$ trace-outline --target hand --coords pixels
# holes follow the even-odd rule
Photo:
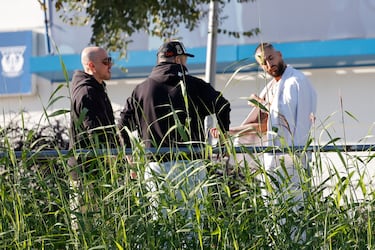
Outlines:
[[[212,137],[215,138],[219,138],[220,133],[218,129],[219,128],[210,128],[210,130],[209,130]]]
[[[131,180],[135,180],[139,177],[137,177],[137,172],[132,169],[130,169],[130,178]],[[130,166],[134,167],[132,166],[134,166],[133,159],[131,155],[125,155],[125,157]]]
[[[137,172],[133,171],[135,170],[130,170],[130,178],[131,180],[135,180],[139,177],[137,177]]]
[[[263,104],[265,101],[265,100],[261,98],[257,95],[255,94],[251,94],[249,98],[250,100],[248,101],[248,105],[253,106],[258,106],[251,101],[254,100],[258,102],[259,103]]]

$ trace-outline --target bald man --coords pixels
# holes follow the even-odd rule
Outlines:
[[[99,47],[85,47],[81,54],[81,61],[84,71],[79,70],[74,72],[73,78],[71,84],[71,137],[70,144],[71,148],[112,148],[117,145],[117,141],[114,127],[115,121],[111,103],[106,92],[106,85],[104,81],[111,79],[111,72],[112,60],[104,49]]]
[[[111,72],[112,60],[104,49],[99,47],[85,47],[81,54],[81,61],[83,70],[78,70],[74,72],[71,84],[71,119],[70,148],[77,152],[75,149],[95,149],[116,148],[118,144],[116,133],[114,116],[112,106],[106,91],[106,85],[104,81],[111,79]],[[71,167],[71,186],[76,192],[70,196],[70,206],[73,211],[78,211],[82,213],[92,212],[97,210],[96,204],[91,204],[84,201],[87,194],[83,187],[84,179],[89,183],[99,175],[101,166],[106,166],[107,162],[105,158],[94,158],[90,155],[83,154],[79,155],[75,155],[69,158],[68,163]],[[79,220],[73,212],[72,217],[72,228],[78,230]],[[95,181],[90,186],[90,190],[96,188]],[[95,192],[90,191],[87,195],[90,195]]]

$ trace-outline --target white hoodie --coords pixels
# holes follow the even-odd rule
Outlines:
[[[274,86],[275,90],[274,97],[270,103],[268,125],[267,140],[269,146],[285,146],[279,141],[282,137],[285,141],[286,145],[291,146],[304,146],[308,140],[314,116],[316,112],[317,102],[317,95],[315,90],[306,76],[301,72],[288,65],[281,78],[278,82],[274,79],[266,86]]]

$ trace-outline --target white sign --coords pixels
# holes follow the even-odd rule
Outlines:
[[[26,46],[14,46],[10,47],[0,47],[0,51],[2,56],[1,61],[2,70],[1,74],[5,76],[11,78],[20,76],[23,72],[24,61],[24,57],[23,55],[26,48]]]

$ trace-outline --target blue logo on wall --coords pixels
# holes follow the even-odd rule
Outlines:
[[[32,86],[30,70],[30,62],[32,47],[32,31],[23,31],[21,32],[8,32],[0,33],[0,95],[7,95],[28,94],[32,92]]]

